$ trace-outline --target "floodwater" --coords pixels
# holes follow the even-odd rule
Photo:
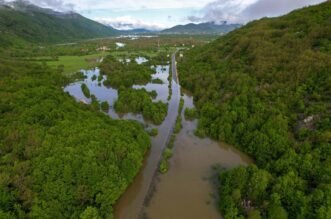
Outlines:
[[[105,75],[99,83],[98,79],[93,81],[92,78],[94,75],[98,77],[100,74],[100,70],[97,68],[90,70],[82,70],[83,74],[87,77],[82,81],[78,81],[74,83],[70,84],[64,88],[64,91],[75,97],[78,101],[89,104],[91,103],[91,98],[85,97],[81,89],[81,84],[85,83],[89,89],[91,94],[96,96],[97,100],[101,102],[106,101],[109,103],[110,107],[108,113],[112,118],[117,119],[130,119],[138,121],[142,123],[149,123],[149,121],[145,121],[141,114],[134,114],[130,113],[126,114],[120,114],[116,113],[113,107],[115,102],[118,98],[118,90],[111,87],[107,87],[103,85],[103,81],[107,79]],[[169,82],[168,82],[167,78],[169,74],[169,66],[155,66],[155,74],[152,75],[152,79],[157,78],[161,79],[165,83],[159,84],[149,83],[143,86],[138,85],[134,85],[133,88],[137,89],[144,88],[148,91],[156,90],[158,96],[152,101],[158,101],[160,100],[166,103],[167,101],[167,97],[169,92],[168,87]],[[149,125],[154,127],[154,125],[150,124]]]
[[[144,217],[151,219],[200,219],[204,218],[213,219],[222,218],[217,208],[217,197],[215,197],[217,190],[215,183],[215,179],[219,168],[225,169],[232,168],[242,165],[244,166],[252,162],[248,157],[232,147],[225,144],[216,142],[206,138],[202,139],[195,136],[194,131],[197,125],[197,121],[186,121],[184,118],[184,113],[182,113],[183,121],[183,128],[177,136],[174,146],[174,155],[169,161],[169,168],[168,172],[162,175],[159,174],[156,181],[155,190],[152,197],[150,198],[148,206],[144,210]],[[193,98],[184,94],[184,110],[186,107],[193,108]]]
[[[115,44],[116,44],[117,49],[125,47],[125,44],[120,42],[116,42]]]
[[[64,90],[81,102],[90,103],[91,99],[84,96],[81,89],[81,84],[85,83],[90,90],[91,95],[95,95],[98,101],[107,101],[110,106],[108,114],[115,119],[132,119],[138,121],[151,127],[157,127],[159,133],[156,137],[152,137],[152,146],[145,159],[142,169],[114,207],[115,219],[135,219],[139,217],[145,217],[153,219],[179,219],[222,218],[216,206],[216,198],[210,194],[218,194],[212,179],[216,172],[212,167],[217,165],[223,168],[230,168],[251,163],[250,159],[232,147],[227,145],[215,142],[207,138],[203,139],[194,136],[193,132],[197,125],[197,121],[187,121],[183,118],[183,128],[177,136],[174,146],[174,155],[169,161],[169,171],[162,175],[158,174],[158,167],[164,150],[172,133],[173,128],[177,117],[180,98],[180,88],[178,81],[175,56],[173,54],[172,61],[172,96],[169,102],[167,99],[169,94],[168,84],[169,86],[168,78],[170,70],[170,66],[157,66],[153,67],[156,73],[152,75],[153,79],[157,78],[162,80],[164,84],[159,84],[149,83],[145,85],[134,85],[133,88],[137,89],[144,88],[148,91],[156,90],[158,94],[154,101],[159,101],[168,102],[168,114],[165,120],[160,126],[156,126],[143,119],[142,115],[138,114],[131,114],[119,115],[114,111],[113,106],[118,97],[118,91],[110,87],[105,87],[102,82],[107,79],[104,75],[102,81],[92,80],[93,75],[99,76],[100,72],[98,68],[91,70],[87,70],[81,71],[88,77],[84,80],[67,85]],[[184,95],[185,102],[184,107],[194,107],[192,97]]]
[[[158,128],[159,134],[155,137],[152,138],[152,146],[150,151],[147,155],[142,169],[133,182],[127,190],[119,200],[115,207],[115,219],[135,219],[139,217],[141,212],[142,212],[146,197],[149,193],[153,180],[158,170],[159,163],[161,159],[163,151],[165,148],[172,133],[173,128],[178,114],[178,110],[180,98],[180,89],[177,78],[177,74],[175,62],[175,56],[173,56],[172,69],[172,96],[168,108],[168,114],[165,120]],[[169,72],[169,67],[162,71]],[[147,84],[145,88],[150,89]],[[162,76],[160,79],[165,80]],[[166,85],[168,89],[168,84],[166,84]]]
[[[125,64],[126,62],[127,64],[131,62],[131,59],[128,58],[124,59],[120,59],[122,58],[118,59],[118,61]]]
[[[147,61],[149,60],[144,57],[138,56],[140,57],[135,58],[134,60],[138,65],[139,63],[139,65],[144,63],[147,62],[149,62]],[[124,59],[121,58],[117,60],[120,61],[122,63],[130,63],[131,61],[132,60],[128,58]]]
[[[147,61],[149,60],[144,57],[138,57],[134,60],[139,64],[142,64],[146,62],[149,62]]]
[[[168,80],[169,70],[169,66],[156,66],[155,71],[156,69],[156,74],[154,74],[152,75],[152,79],[161,79],[163,83],[161,84],[147,83],[149,84],[143,85],[134,85],[133,88],[138,89],[145,88],[148,92],[155,90],[158,92],[158,97],[153,100],[156,101],[156,102],[160,100],[163,102],[167,102],[168,95],[169,93],[168,84],[169,84]]]
[[[138,35],[132,34],[134,35],[122,35],[115,38],[121,39],[124,38],[130,38],[132,40],[136,40],[140,38],[150,38],[159,37],[155,35]]]

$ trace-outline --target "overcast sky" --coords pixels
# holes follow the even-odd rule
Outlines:
[[[218,22],[227,21],[230,23],[245,23],[251,20],[269,16],[279,16],[295,9],[314,4],[320,3],[326,0],[28,0],[32,3],[42,7],[46,7],[61,11],[73,10],[87,17],[113,26],[120,29],[144,28],[151,29],[160,29],[190,22],[207,22],[211,21]]]

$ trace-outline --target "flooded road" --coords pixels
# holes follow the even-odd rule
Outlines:
[[[161,159],[162,153],[167,144],[171,134],[178,114],[178,110],[180,98],[180,88],[177,82],[177,76],[175,60],[175,56],[173,56],[172,69],[172,89],[173,91],[171,99],[169,103],[168,114],[165,120],[162,125],[158,127],[158,136],[152,138],[152,146],[150,152],[147,154],[144,165],[142,169],[134,181],[120,199],[115,207],[115,219],[133,219],[138,218],[143,208],[146,196],[149,192],[153,179],[158,170],[159,163]]]
[[[155,83],[151,82],[145,85],[134,85],[133,88],[138,89],[144,88],[148,91],[155,90],[158,94],[154,101],[168,102],[168,114],[161,126],[156,126],[144,120],[142,114],[117,114],[113,108],[114,103],[118,98],[118,90],[103,85],[103,81],[107,79],[106,75],[101,77],[99,69],[87,70],[82,71],[87,78],[68,85],[63,89],[80,101],[89,104],[91,99],[84,96],[81,87],[82,83],[86,84],[90,91],[91,95],[95,95],[98,101],[107,101],[110,106],[108,113],[113,119],[134,119],[149,128],[157,128],[159,134],[151,139],[152,147],[146,155],[142,169],[114,207],[114,214],[116,219],[133,219],[144,217],[155,219],[180,219],[221,218],[215,203],[215,198],[210,195],[217,194],[210,177],[215,174],[214,164],[224,168],[232,168],[241,165],[248,165],[252,161],[232,147],[212,141],[208,138],[202,139],[195,137],[193,133],[197,125],[197,121],[187,121],[183,118],[183,128],[177,136],[174,146],[174,155],[169,161],[169,171],[163,175],[158,174],[159,163],[163,152],[172,134],[177,116],[180,99],[180,87],[178,80],[175,55],[172,55],[172,66],[154,66],[155,73],[151,78],[161,80],[163,83]],[[192,97],[184,95],[184,109],[194,107]],[[169,91],[168,87],[169,83],[168,78],[171,70],[172,94],[170,101],[168,101]],[[139,56],[135,61],[138,63],[147,61]]]
[[[91,98],[86,97],[83,93],[81,87],[83,83],[89,88],[91,95],[94,95],[99,102],[106,101],[111,105],[108,114],[115,119],[133,119],[151,128],[156,127],[159,133],[156,137],[152,137],[152,146],[145,159],[143,167],[140,172],[135,178],[134,181],[120,199],[115,207],[115,218],[132,219],[137,218],[142,209],[146,196],[148,193],[153,179],[158,170],[159,162],[160,162],[163,151],[167,144],[171,134],[177,117],[180,98],[180,89],[177,78],[175,55],[172,56],[172,84],[172,95],[170,101],[168,101],[169,90],[168,87],[169,83],[168,78],[170,70],[170,66],[154,66],[155,72],[152,76],[153,79],[158,79],[162,80],[163,84],[154,84],[152,82],[142,86],[138,85],[134,85],[133,88],[138,89],[144,88],[148,91],[155,90],[158,94],[154,101],[159,101],[168,102],[168,115],[160,126],[156,126],[144,120],[141,114],[134,114],[130,113],[122,115],[115,112],[113,106],[118,97],[118,90],[103,85],[103,81],[107,79],[104,75],[101,81],[93,80],[93,77],[98,78],[100,74],[100,70],[98,68],[91,70],[84,70],[82,71],[86,77],[83,81],[78,81],[69,85],[64,88],[64,91],[75,97],[77,101],[89,104],[91,103]],[[147,60],[142,57],[139,57],[135,60],[139,65]]]
[[[187,121],[183,119],[183,128],[177,136],[174,146],[174,155],[169,161],[169,168],[168,172],[162,175],[158,175],[158,181],[153,195],[149,202],[148,207],[144,210],[146,218],[153,219],[200,219],[204,218],[213,219],[222,218],[216,205],[216,198],[210,194],[217,194],[217,189],[213,182],[217,173],[216,166],[226,169],[248,164],[252,162],[249,158],[231,146],[213,141],[207,138],[203,139],[199,138],[194,135],[194,131],[197,125],[197,121]],[[193,102],[192,97],[184,95],[184,110],[186,107],[193,108]],[[184,118],[184,113],[181,114]]]

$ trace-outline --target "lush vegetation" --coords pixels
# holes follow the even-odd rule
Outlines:
[[[126,87],[130,87],[135,84],[146,84],[152,80],[151,75],[155,72],[151,68],[148,63],[138,64],[134,61],[128,62],[130,63],[118,61],[114,56],[107,56],[103,62],[100,67],[102,74],[107,75],[109,79],[104,81],[104,86],[111,86],[115,88],[118,88],[122,86]]]
[[[196,115],[197,113],[195,108],[186,108],[184,113],[186,121],[187,120],[192,120],[196,118]]]
[[[133,121],[113,120],[103,113],[99,113],[99,104],[97,111],[88,105],[78,103],[70,96],[64,92],[62,88],[69,80],[45,66],[12,60],[0,59],[0,218],[112,218],[112,206],[132,181],[141,166],[145,153],[150,145],[149,137],[141,125]]]
[[[91,99],[90,107],[94,110],[96,111],[100,110],[100,104],[96,96],[92,94],[90,97]]]
[[[177,133],[175,134],[179,133],[182,128],[182,113],[184,105],[184,99],[182,98],[181,97],[178,109],[178,114],[176,120],[174,129],[174,133]]]
[[[80,39],[107,36],[113,33],[111,29],[84,18],[77,14],[63,14],[29,5],[21,1],[15,3],[18,10],[5,6],[0,0],[0,154],[0,218],[112,218],[112,206],[131,182],[141,166],[144,155],[150,145],[150,141],[142,126],[132,121],[113,120],[106,115],[100,112],[100,108],[106,111],[109,106],[106,102],[100,103],[94,95],[89,93],[87,86],[81,87],[91,99],[91,104],[78,103],[70,96],[63,92],[63,87],[70,82],[86,77],[78,70],[97,67],[101,58],[111,53],[112,57],[121,58],[142,56],[149,58],[150,62],[140,66],[119,67],[118,73],[131,71],[131,77],[139,71],[143,76],[124,83],[118,82],[118,85],[126,85],[130,83],[145,83],[150,81],[150,65],[168,64],[170,54],[176,50],[176,46],[184,44],[189,47],[204,43],[208,37],[200,37],[163,36],[152,38],[141,38],[134,40],[109,38],[76,42]],[[166,104],[152,102],[151,98],[156,96],[154,91],[145,98],[148,107],[142,112],[157,123],[162,122],[167,112]],[[115,42],[125,42],[126,47],[115,50]],[[157,129],[151,129],[150,135],[157,135]],[[173,146],[174,134],[168,144]],[[101,74],[97,79],[100,83],[103,78]],[[113,77],[119,81],[123,75]],[[111,66],[108,70],[113,70]],[[64,73],[66,77],[59,73]]]
[[[51,59],[45,61],[49,66],[53,68],[58,70],[60,72],[68,75],[81,70],[82,69],[91,69],[95,67],[98,67],[100,63],[97,61],[99,60],[103,57],[107,55],[107,53],[102,53],[99,52],[87,55],[73,56],[63,56],[55,57]],[[44,57],[38,57],[40,59]],[[45,60],[41,60],[42,63]],[[37,61],[39,61],[38,58]]]
[[[173,93],[172,88],[172,72],[169,72],[168,81],[168,89],[169,91],[167,100],[170,101],[172,96],[172,91]]]
[[[114,105],[115,110],[120,113],[130,113],[128,112],[137,113],[141,113],[145,119],[150,120],[154,123],[158,125],[162,123],[167,115],[167,104],[160,101],[158,102],[153,102],[151,97],[152,93],[147,92],[145,89],[121,88],[119,91],[119,96],[117,100]]]
[[[152,83],[157,84],[163,84],[163,80],[162,80],[158,78],[154,78],[156,79],[152,79]]]
[[[164,151],[162,157],[163,155],[163,157],[160,163],[159,169],[160,173],[164,174],[165,173],[167,172],[169,168],[168,161],[172,156],[173,154],[172,149],[167,147]]]
[[[149,131],[149,135],[152,136],[157,136],[158,134],[158,129],[157,128],[153,128]]]
[[[81,89],[85,97],[90,98],[91,96],[90,91],[88,87],[84,82],[82,85],[81,83]]]
[[[236,30],[208,45],[187,52],[179,66],[180,80],[183,86],[193,92],[199,116],[199,121],[197,133],[202,136],[207,135],[234,145],[254,158],[257,166],[242,167],[220,173],[220,208],[225,218],[330,218],[331,212],[331,115],[331,1],[320,5],[299,10],[280,18],[264,19],[250,23],[240,29]]]
[[[162,159],[159,166],[159,172],[163,174],[167,172],[169,168],[168,161],[172,156],[173,155],[173,151],[174,143],[176,139],[177,134],[179,133],[182,128],[182,112],[184,105],[184,99],[182,98],[181,97],[178,109],[178,113],[173,131],[166,148],[164,152],[163,151]]]
[[[109,103],[107,101],[103,101],[103,103],[102,101],[100,105],[102,110],[106,112],[108,112],[110,107]]]

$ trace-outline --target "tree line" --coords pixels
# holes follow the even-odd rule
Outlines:
[[[219,192],[220,196],[219,208],[225,218],[329,218],[331,214],[331,170],[330,166],[331,150],[331,38],[331,1],[320,5],[305,8],[279,18],[263,19],[252,22],[205,46],[197,48],[185,53],[183,60],[179,63],[180,80],[183,86],[193,92],[199,120],[196,134],[200,136],[208,136],[231,144],[245,152],[255,159],[255,165],[220,172]]]

